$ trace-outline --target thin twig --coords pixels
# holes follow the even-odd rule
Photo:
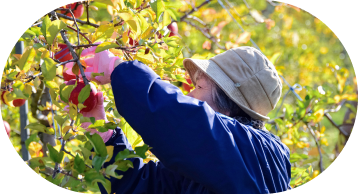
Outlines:
[[[324,115],[330,122],[333,126],[337,128],[340,132],[341,133],[346,137],[349,137],[349,134],[348,134],[344,131],[341,129],[341,127],[334,122],[330,114],[328,113],[324,113]]]
[[[192,22],[184,19],[183,21],[192,26],[198,30],[202,32],[203,35],[212,41],[221,49],[226,50],[226,48],[218,43],[218,40],[214,37],[212,36],[208,33],[207,33],[205,29],[203,29]]]
[[[67,26],[68,28],[76,32],[79,32],[80,36],[81,34],[82,36],[83,37],[87,40],[89,44],[92,44],[92,41],[90,40],[89,39],[84,33],[78,31],[74,28],[70,26]]]
[[[68,9],[70,13],[71,14],[75,25],[77,29],[77,35],[78,41],[78,45],[80,45],[80,40],[79,36],[80,30],[77,23],[76,19],[71,9]],[[77,2],[75,9],[77,8],[78,4]]]
[[[190,11],[180,18],[180,21],[182,21],[189,16],[189,15],[193,13],[199,9],[203,6],[209,3],[211,0],[207,0],[205,1],[200,5],[197,7],[195,7]]]
[[[60,32],[63,39],[65,43],[69,49],[73,57],[76,61],[77,65],[79,66],[80,72],[82,76],[82,78],[86,86],[88,83],[88,81],[84,72],[82,65],[80,61],[80,58],[74,50],[73,47],[69,41],[65,34],[65,32],[66,31],[62,30]]]
[[[99,26],[99,25],[92,23],[88,21],[88,22],[77,19],[75,19],[77,22],[83,24],[92,26],[96,28],[100,27]],[[74,20],[73,18],[60,13],[57,13],[58,16],[63,18],[66,19],[74,21]]]
[[[313,137],[317,147],[319,154],[320,158],[319,162],[320,172],[322,173],[324,171],[323,162],[323,156],[322,154],[320,145],[317,138],[316,138],[315,134],[313,130],[309,124],[307,124],[307,126],[310,132]]]

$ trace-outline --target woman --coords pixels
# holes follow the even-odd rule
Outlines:
[[[209,60],[185,59],[184,64],[196,88],[185,97],[177,87],[161,80],[149,67],[138,61],[130,61],[124,62],[107,51],[102,52],[87,60],[87,64],[93,72],[104,72],[106,76],[98,76],[94,79],[103,84],[111,82],[116,105],[119,112],[126,120],[142,137],[145,143],[152,147],[151,151],[157,156],[161,162],[144,164],[141,158],[130,159],[134,166],[125,172],[115,171],[120,175],[124,175],[122,179],[111,178],[112,192],[117,194],[124,193],[172,194],[176,193],[185,194],[201,194],[214,193],[225,194],[248,193],[275,193],[291,189],[289,185],[291,175],[289,157],[289,149],[276,137],[264,129],[264,121],[269,119],[266,115],[274,108],[280,97],[282,88],[281,82],[274,67],[264,55],[252,47],[239,47],[225,52],[214,57]],[[114,146],[114,155],[127,148],[132,149],[120,128],[104,133],[100,133],[106,144]],[[97,107],[85,116],[93,116],[97,119],[105,119],[102,95],[99,95],[99,102]],[[91,48],[83,52],[83,56],[94,54],[95,48]],[[99,183],[102,194],[107,192]],[[114,162],[114,156],[111,161],[104,165],[107,166]]]

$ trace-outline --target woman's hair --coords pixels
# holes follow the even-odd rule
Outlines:
[[[253,119],[237,105],[234,101],[230,99],[220,87],[202,71],[198,69],[195,73],[193,77],[194,80],[196,80],[203,77],[206,78],[209,83],[213,86],[212,89],[213,89],[212,94],[213,101],[217,107],[220,113],[229,113],[228,117],[229,116],[235,119],[241,123],[247,125],[252,125],[254,128],[259,129],[263,129],[264,127],[264,122],[261,120],[255,120]]]

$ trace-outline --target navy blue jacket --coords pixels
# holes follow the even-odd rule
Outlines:
[[[118,194],[207,194],[216,193],[220,194],[257,193],[271,193],[280,192],[290,189],[291,166],[289,160],[290,156],[289,149],[270,133],[244,125],[229,117],[214,111],[207,103],[184,95],[177,87],[161,80],[155,72],[139,61],[127,61],[116,67],[111,76],[112,87],[118,111],[126,120],[142,137],[145,143],[152,147],[151,151],[157,156],[160,162],[150,162],[146,164],[139,158],[129,159],[133,162],[134,167],[125,172],[117,171],[118,174],[124,175],[122,179],[111,178],[112,192]],[[115,146],[113,156],[116,156],[118,152],[131,147],[121,129],[117,128],[112,137],[106,144]],[[107,166],[113,162],[114,158],[104,165]],[[100,185],[101,192],[106,193],[105,189]]]

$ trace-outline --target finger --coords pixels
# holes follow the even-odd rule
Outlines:
[[[104,100],[103,94],[100,90],[98,93],[97,91],[97,100],[98,98],[97,106],[103,106]]]
[[[84,59],[85,63],[86,63],[87,67],[92,67],[94,63],[94,58],[92,57],[90,58],[88,58]]]

